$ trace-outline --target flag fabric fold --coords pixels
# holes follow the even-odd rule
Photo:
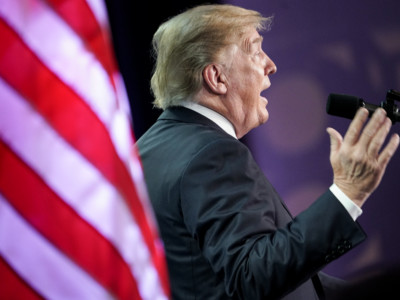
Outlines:
[[[114,59],[106,10],[103,2],[96,0],[0,0],[0,295],[14,299],[168,299],[169,286],[163,247],[148,198],[139,157],[135,149],[128,102],[123,83]]]

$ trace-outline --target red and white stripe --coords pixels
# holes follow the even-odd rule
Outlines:
[[[109,34],[107,15],[102,2],[97,0],[0,0],[0,283],[0,295],[37,299],[167,299],[169,294],[168,279],[163,249],[148,199],[139,158],[134,147],[128,103],[122,80],[115,65]]]

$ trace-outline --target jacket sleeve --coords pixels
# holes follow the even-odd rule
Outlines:
[[[253,159],[247,147],[233,139],[220,139],[209,144],[198,152],[187,166],[181,181],[181,202],[183,218],[190,233],[197,241],[201,250],[215,272],[224,278],[226,292],[231,296],[235,295],[242,299],[256,299],[281,297],[294,289],[308,279],[331,261],[337,258],[365,239],[365,234],[332,193],[328,190],[306,210],[284,226],[278,227],[276,222],[281,215],[287,213],[278,196]]]

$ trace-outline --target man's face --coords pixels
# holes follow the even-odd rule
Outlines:
[[[266,98],[260,95],[262,91],[270,87],[271,84],[268,76],[276,72],[276,67],[274,63],[266,54],[262,48],[262,38],[256,30],[251,27],[244,35],[241,43],[233,46],[224,54],[227,62],[225,65],[225,74],[227,78],[227,84],[228,88],[227,95],[226,104],[229,108],[229,114],[228,119],[234,124],[236,132],[239,138],[246,134],[250,130],[266,122],[269,116],[266,106],[268,102]]]

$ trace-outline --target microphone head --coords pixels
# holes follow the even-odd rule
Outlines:
[[[339,94],[330,94],[327,101],[326,112],[331,115],[338,116],[350,119],[353,119],[357,111],[363,104],[363,99],[354,96]]]

